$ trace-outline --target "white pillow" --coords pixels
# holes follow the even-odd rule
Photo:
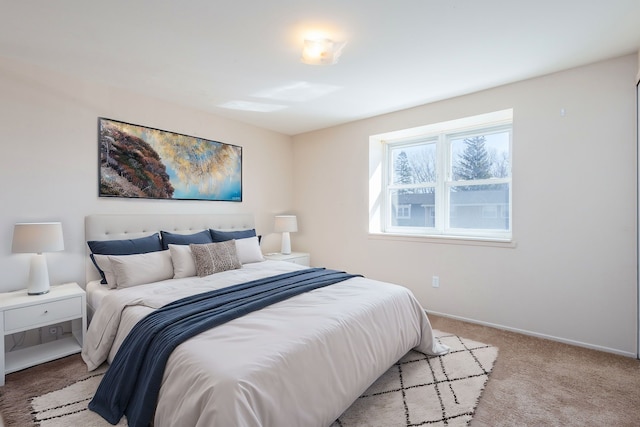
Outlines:
[[[155,282],[172,278],[174,274],[173,267],[169,250],[165,250],[140,254],[115,256],[110,254],[108,257],[115,275],[118,288],[125,288]]]
[[[258,237],[254,236],[249,238],[237,239],[235,240],[237,256],[242,264],[252,263],[256,262],[260,262],[265,260],[260,249]]]
[[[179,245],[169,244],[168,247],[170,252],[173,265],[174,274],[173,278],[175,279],[196,276],[196,268],[191,249],[189,245]]]
[[[117,283],[114,271],[113,271],[111,263],[109,259],[109,255],[105,255],[93,254],[94,259],[99,268],[103,271],[108,288],[113,289],[117,287]]]

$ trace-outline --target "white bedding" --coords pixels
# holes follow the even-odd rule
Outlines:
[[[103,298],[110,293],[114,292],[106,286],[100,283],[100,280],[94,280],[87,283],[86,288],[86,293],[87,303],[92,309],[95,312],[99,306]]]
[[[155,416],[155,426],[329,426],[372,383],[411,348],[428,354],[443,354],[447,349],[434,340],[429,322],[421,306],[406,288],[363,278],[354,278],[349,280],[294,297],[207,331],[178,346],[168,360]],[[201,278],[174,279],[110,292],[103,297],[90,325],[84,344],[82,355],[91,371],[107,360],[111,361],[125,336],[137,321],[156,308],[188,295],[302,268],[294,263],[265,261]]]

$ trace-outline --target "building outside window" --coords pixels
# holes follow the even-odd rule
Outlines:
[[[411,204],[401,204],[397,205],[396,213],[396,217],[399,219],[410,219],[411,217]]]

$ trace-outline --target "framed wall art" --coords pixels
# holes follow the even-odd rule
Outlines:
[[[210,140],[104,118],[98,118],[99,171],[99,197],[110,197],[161,199],[227,201],[242,202],[242,147]]]

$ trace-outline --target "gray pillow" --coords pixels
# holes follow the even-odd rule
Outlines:
[[[226,242],[203,244],[189,244],[196,267],[196,274],[201,277],[224,271],[241,268],[241,264],[237,255],[235,240],[224,241]]]

